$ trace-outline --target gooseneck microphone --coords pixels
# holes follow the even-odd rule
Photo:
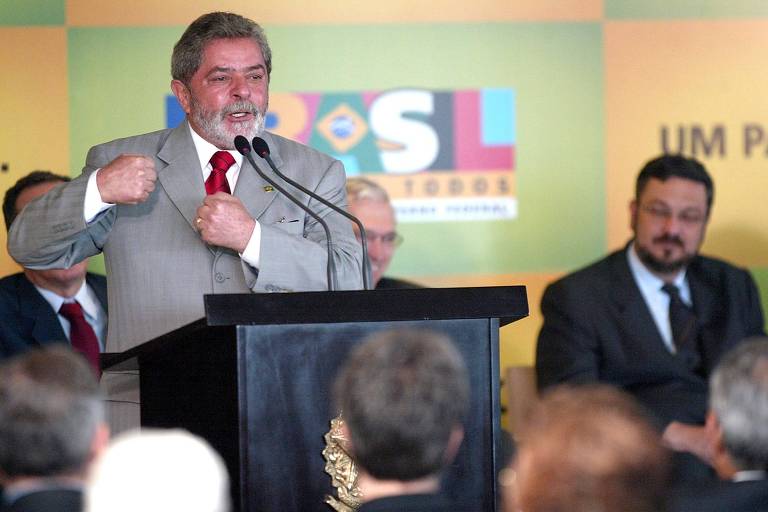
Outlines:
[[[361,238],[361,243],[363,255],[362,274],[364,289],[369,291],[370,287],[369,279],[370,273],[370,262],[368,256],[366,232],[364,227],[360,220],[351,214],[319,195],[296,182],[279,171],[271,158],[269,147],[265,140],[259,137],[254,137],[252,141],[254,151],[260,156],[267,161],[270,167],[277,176],[297,189],[355,223],[359,230]]]
[[[305,205],[298,199],[292,195],[265,174],[256,164],[251,154],[251,146],[247,139],[241,135],[237,135],[234,140],[235,147],[249,162],[259,175],[264,180],[317,221],[323,228],[325,232],[327,244],[327,286],[329,291],[335,290],[336,274],[335,262],[332,256],[332,251],[333,245],[331,233],[326,223],[320,216]]]

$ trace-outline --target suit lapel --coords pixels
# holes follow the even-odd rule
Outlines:
[[[612,280],[615,284],[612,290],[613,300],[619,312],[621,324],[627,327],[626,334],[631,341],[632,347],[627,347],[637,354],[642,353],[647,357],[657,361],[664,361],[668,364],[674,361],[674,357],[667,348],[656,325],[655,321],[630,270],[625,250],[617,253],[612,263]]]
[[[67,339],[56,314],[48,303],[29,280],[25,277],[20,279],[19,294],[20,313],[32,319],[34,323],[31,335],[33,342],[37,345],[43,345],[55,340],[58,341],[66,341]]]
[[[254,169],[248,160],[244,158],[241,169],[233,195],[241,200],[251,216],[255,219],[259,218],[279,193],[277,190],[273,190],[271,186]],[[259,166],[259,169],[282,186],[281,180],[277,178],[269,167],[266,161],[257,156],[254,156],[255,163]],[[281,165],[273,158],[279,170]],[[270,144],[270,150],[274,145]]]
[[[205,188],[202,179],[202,172],[196,150],[192,141],[187,122],[183,122],[171,132],[157,156],[162,161],[166,163],[166,167],[158,170],[158,179],[169,198],[193,230],[197,208],[202,204],[205,194]]]

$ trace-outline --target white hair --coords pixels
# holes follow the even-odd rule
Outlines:
[[[389,203],[390,199],[385,189],[378,184],[365,178],[359,177],[347,178],[346,185],[346,189],[348,201],[356,201],[369,200],[379,202]]]
[[[86,512],[167,512],[171,510],[182,510],[186,512],[230,512],[229,481],[223,460],[205,440],[180,429],[166,430],[144,429],[127,432],[116,437],[93,468],[86,491]]]
[[[742,470],[768,469],[768,337],[755,337],[744,341],[723,357],[710,378],[710,405],[716,416],[723,432],[723,442],[734,463]]]

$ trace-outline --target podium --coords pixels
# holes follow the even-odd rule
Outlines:
[[[339,412],[333,409],[331,390],[333,381],[348,352],[369,334],[388,328],[426,328],[449,335],[464,358],[470,378],[471,396],[463,443],[454,461],[442,477],[443,491],[456,502],[456,511],[497,511],[497,474],[500,464],[499,327],[528,315],[527,295],[524,287],[453,288],[228,295],[205,295],[206,317],[119,354],[104,355],[103,367],[116,370],[139,369],[142,426],[163,428],[182,427],[208,440],[225,460],[231,479],[233,508],[242,512],[283,512],[332,511],[324,496],[336,496],[330,477],[324,470],[324,437]]]

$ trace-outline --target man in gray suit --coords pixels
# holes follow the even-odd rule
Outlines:
[[[342,163],[300,144],[263,131],[271,66],[271,51],[260,25],[237,14],[216,12],[201,16],[189,26],[173,49],[171,88],[187,115],[186,122],[175,128],[114,141],[91,148],[82,175],[37,201],[30,203],[13,225],[9,234],[9,250],[14,258],[28,268],[68,267],[103,250],[105,257],[109,294],[110,316],[106,351],[123,351],[204,316],[203,294],[317,290],[326,290],[326,264],[325,233],[319,224],[262,180],[234,148],[235,136],[262,136],[269,145],[274,162],[282,172],[340,207],[345,207],[344,174]],[[332,233],[334,258],[340,289],[361,288],[359,248],[348,221],[303,194],[297,196],[326,221]]]

